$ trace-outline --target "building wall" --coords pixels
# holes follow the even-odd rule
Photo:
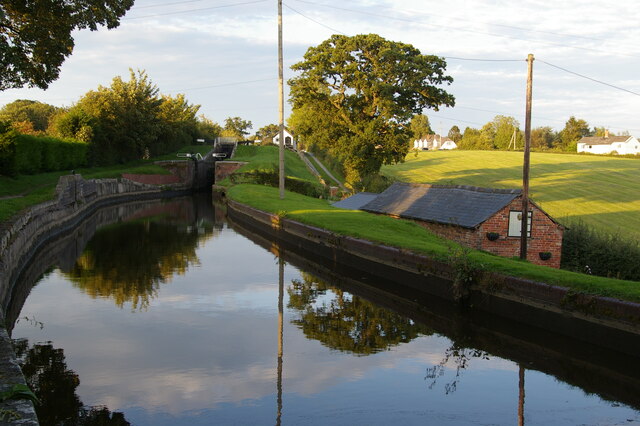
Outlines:
[[[521,210],[521,197],[518,197],[482,224],[476,229],[470,229],[452,225],[447,225],[418,221],[420,225],[440,236],[457,242],[466,246],[506,257],[518,257],[520,253],[520,237],[508,237],[509,215],[512,210]],[[527,259],[532,263],[556,268],[560,267],[563,228],[555,223],[543,212],[530,203],[530,209],[532,213],[532,219],[531,236],[528,240]],[[488,232],[495,232],[499,234],[499,238],[491,242],[487,237]],[[538,253],[547,252],[551,253],[551,258],[543,261]]]
[[[614,152],[614,151],[621,155],[632,154],[640,154],[640,143],[636,138],[632,138],[624,142],[616,142],[606,145],[596,144],[596,145],[585,143],[578,143],[577,148],[577,152],[587,152],[595,154],[608,154]]]

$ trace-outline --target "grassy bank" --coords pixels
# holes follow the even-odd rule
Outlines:
[[[546,211],[561,222],[566,219],[579,220],[610,232],[620,231],[640,238],[640,198],[638,188],[640,180],[640,164],[637,159],[621,158],[607,156],[535,153],[531,153],[531,170],[530,195]],[[502,188],[521,188],[523,154],[519,152],[489,151],[433,151],[408,154],[405,163],[382,167],[382,174],[401,181],[440,184],[458,184]]]
[[[330,230],[337,233],[365,239],[426,254],[440,260],[451,261],[460,246],[435,236],[413,222],[359,211],[346,210],[335,208],[326,201],[287,192],[285,200],[279,200],[277,188],[254,185],[237,185],[228,189],[227,196],[232,199],[268,212],[279,214],[298,221]],[[535,265],[517,260],[499,257],[485,252],[470,250],[466,256],[475,268],[482,269],[567,287],[580,292],[620,298],[626,300],[640,302],[640,282],[625,281],[582,274]]]
[[[237,148],[233,161],[245,161],[250,163],[237,170],[237,173],[247,173],[255,171],[270,171],[279,169],[279,149],[276,145],[270,146],[252,146],[240,145]],[[303,161],[299,158],[297,154],[289,150],[285,150],[285,176],[292,177],[310,182],[317,183],[318,181],[314,175],[309,171]]]
[[[0,175],[0,222],[4,221],[25,208],[53,199],[56,186],[60,176],[67,175],[70,171],[62,171],[58,172],[44,173],[32,175],[20,175],[13,178]],[[168,174],[167,170],[151,163],[164,159],[178,159],[175,153],[168,155],[148,160],[141,160],[129,163],[105,167],[84,168],[75,170],[76,173],[81,174],[84,178],[89,179],[120,178],[123,173],[146,174]],[[199,145],[186,147],[177,152],[199,152],[204,156],[212,147]]]

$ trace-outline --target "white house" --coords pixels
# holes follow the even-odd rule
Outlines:
[[[291,133],[284,129],[283,136],[284,134],[284,142],[285,148],[289,148],[295,150],[297,150],[297,142]],[[277,145],[279,145],[280,141],[280,135],[278,132],[272,139],[273,143]]]
[[[612,153],[621,155],[630,154],[640,155],[640,143],[634,136],[609,136],[607,131],[603,137],[584,137],[577,142],[577,152],[586,152],[596,154],[610,154]]]
[[[447,137],[443,137],[439,135],[433,134],[435,135],[427,135],[424,139],[414,140],[414,149],[421,150],[436,150],[443,149],[448,150],[458,148],[454,141]]]

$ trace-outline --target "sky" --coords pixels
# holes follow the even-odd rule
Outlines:
[[[376,33],[390,40],[412,44],[423,53],[446,57],[448,73],[455,81],[445,89],[456,97],[456,107],[425,111],[435,132],[446,134],[451,126],[479,128],[499,114],[515,117],[524,129],[527,55],[534,54],[532,127],[548,126],[560,131],[570,116],[586,120],[591,127],[606,127],[613,132],[625,132],[640,137],[640,44],[640,8],[630,0],[610,1],[480,0],[419,1],[415,0],[285,0],[283,4],[284,52],[285,80],[295,75],[288,67],[302,60],[305,51],[337,33],[349,35]],[[74,33],[75,50],[61,67],[60,78],[47,89],[13,89],[0,92],[0,106],[18,99],[32,99],[60,106],[70,106],[89,90],[109,85],[115,76],[128,77],[130,68],[145,71],[163,94],[174,95],[183,92],[191,103],[201,105],[200,113],[221,124],[225,118],[239,116],[253,123],[253,132],[265,125],[278,122],[277,35],[277,0],[138,0],[115,30],[82,31]],[[291,113],[288,103],[285,107],[285,118]]]

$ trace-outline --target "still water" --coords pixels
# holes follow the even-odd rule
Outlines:
[[[96,230],[78,250],[79,254],[53,265],[34,285],[19,312],[12,333],[27,379],[43,402],[37,409],[42,424],[161,425],[516,425],[640,425],[640,396],[635,392],[637,383],[602,367],[574,366],[569,356],[550,350],[541,360],[529,355],[539,350],[535,343],[502,343],[465,335],[453,318],[430,324],[428,315],[389,309],[372,300],[286,262],[225,222],[224,215],[205,198],[186,198],[145,204],[119,213],[118,219]],[[521,354],[515,362],[503,356],[510,351]],[[617,394],[617,383],[632,390]]]

